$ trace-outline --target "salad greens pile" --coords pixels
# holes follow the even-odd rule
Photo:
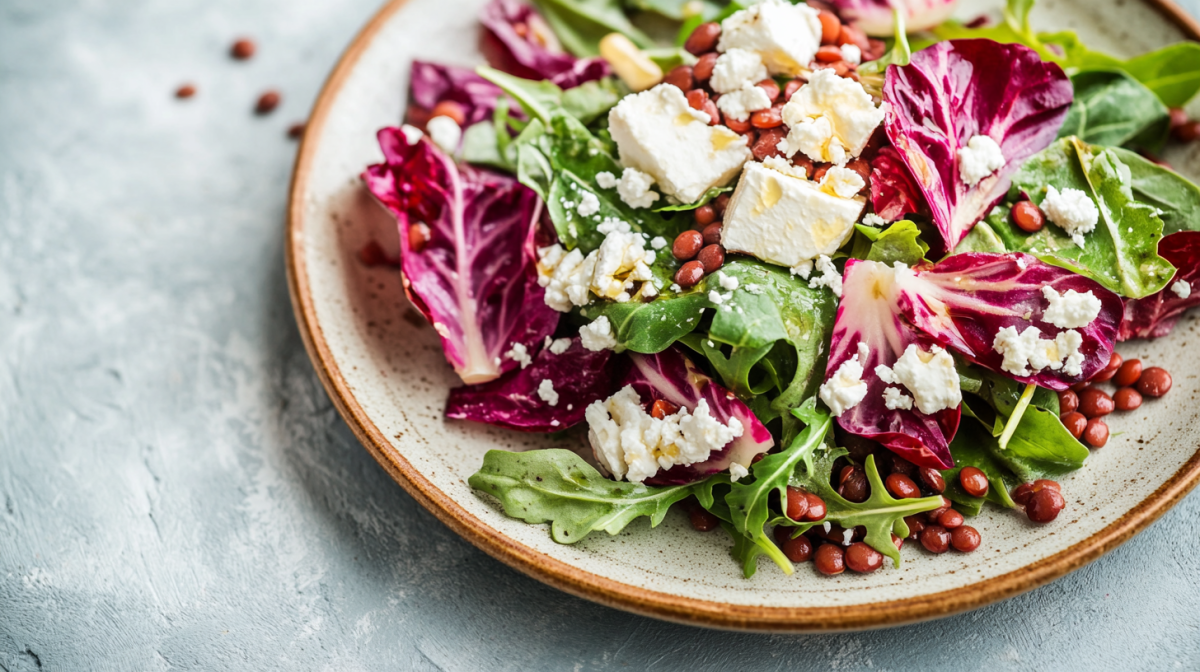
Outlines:
[[[783,526],[794,537],[815,526],[865,530],[864,542],[900,565],[893,536],[908,537],[905,517],[943,507],[941,496],[895,499],[885,486],[874,454],[851,449],[866,439],[915,464],[940,470],[957,511],[976,516],[986,503],[1014,509],[1010,488],[1035,479],[1059,477],[1083,466],[1089,451],[1060,422],[1057,393],[1104,370],[1118,340],[1163,336],[1200,297],[1200,188],[1150,157],[1167,143],[1172,112],[1200,92],[1200,44],[1180,43],[1125,60],[1089,49],[1074,32],[1038,33],[1029,22],[1032,0],[1010,0],[998,24],[948,20],[954,1],[932,0],[895,11],[886,0],[835,0],[821,4],[887,44],[857,70],[866,89],[887,105],[884,122],[862,157],[870,164],[868,208],[832,262],[832,279],[733,254],[691,288],[678,285],[670,242],[692,226],[693,210],[724,200],[737,183],[715,186],[695,202],[632,207],[619,190],[599,186],[623,171],[607,113],[631,92],[599,55],[601,38],[618,32],[665,70],[697,59],[681,47],[696,25],[733,16],[743,4],[709,0],[492,0],[481,17],[487,67],[469,69],[415,61],[406,126],[379,131],[384,160],[362,174],[371,193],[398,218],[404,291],[440,336],[447,359],[465,384],[451,391],[445,416],[533,432],[557,433],[563,444],[589,450],[488,451],[470,486],[497,499],[507,514],[530,523],[548,523],[555,542],[575,543],[598,529],[614,535],[641,516],[657,527],[673,504],[691,500],[718,519],[747,578],[765,555],[789,575],[794,569],[768,530]],[[551,248],[583,259],[603,246],[617,225],[645,240],[643,287],[627,300],[576,301],[565,313],[548,305],[544,259]],[[688,427],[716,427],[728,434],[697,459],[647,466],[613,459],[599,447],[669,417]],[[1087,236],[1050,223],[1031,234],[1014,223],[1010,210],[1021,200],[1047,206],[1069,190],[1097,215]],[[980,135],[992,140],[1004,157],[990,173],[968,182],[959,166],[960,150]],[[462,132],[449,145],[418,130],[446,100],[458,107]],[[800,522],[783,514],[790,487],[823,499],[825,517]],[[845,463],[863,468],[871,494],[861,503],[843,498],[833,481]],[[911,372],[932,360],[946,370],[938,404],[916,391]],[[983,471],[991,485],[983,498],[961,488],[958,473],[967,466]],[[1090,320],[1059,311],[1056,302],[1088,294]],[[643,405],[641,425],[621,423],[620,398]],[[866,391],[847,402],[834,388],[841,380]],[[1037,348],[1060,353],[1037,365]]]

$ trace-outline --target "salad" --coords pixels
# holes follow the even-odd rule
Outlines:
[[[820,574],[876,571],[911,539],[931,553],[974,551],[983,538],[966,520],[988,506],[1012,509],[1041,524],[1055,520],[1066,501],[1056,478],[1080,468],[1110,437],[1104,416],[1169,392],[1170,373],[1115,353],[1118,340],[1163,337],[1200,295],[1200,189],[1155,158],[1167,142],[1195,140],[1200,129],[1181,109],[1200,88],[1200,44],[1176,44],[1127,60],[1088,49],[1072,31],[1041,33],[1029,27],[1030,0],[1012,0],[1002,15],[961,23],[949,19],[955,1],[922,0],[894,8],[882,0],[766,0],[750,5],[714,0],[491,0],[480,17],[487,65],[473,68],[413,62],[405,123],[377,133],[385,160],[362,174],[376,200],[397,216],[404,290],[441,339],[446,359],[463,381],[446,400],[445,418],[555,435],[563,448],[487,454],[468,483],[514,518],[548,526],[554,540],[569,545],[600,529],[613,535],[641,516],[658,526],[673,505],[684,508],[695,530],[728,532],[732,555],[749,578],[764,555],[790,575],[796,562],[813,561]],[[377,244],[361,254],[367,263],[383,260]]]

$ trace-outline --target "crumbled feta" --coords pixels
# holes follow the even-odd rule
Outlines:
[[[547,379],[541,380],[537,389],[538,396],[550,406],[557,406],[559,399],[559,394],[554,389],[552,380]]]
[[[875,227],[881,227],[885,226],[890,222],[875,213],[868,213],[863,216],[862,223],[865,225]]]
[[[826,172],[819,183],[820,189],[826,193],[845,199],[852,198],[864,189],[866,184],[862,177],[855,171],[839,166],[832,166]]]
[[[581,195],[581,200],[576,210],[577,214],[582,217],[587,217],[598,213],[600,209],[600,203],[596,195],[590,192],[583,192]]]
[[[551,353],[555,355],[560,355],[571,347],[572,339],[569,338],[554,339],[549,345],[548,348]]]
[[[407,144],[410,146],[416,144],[425,135],[422,131],[414,126],[407,124],[401,125],[401,131]]]
[[[573,306],[583,306],[589,302],[589,290],[595,267],[596,253],[586,256],[577,248],[568,252],[558,244],[539,249],[538,278],[539,285],[545,288],[544,301],[549,307],[561,312],[569,312]]]
[[[429,120],[425,126],[432,141],[445,152],[451,154],[456,152],[462,137],[462,129],[451,117],[440,115]]]
[[[601,316],[592,322],[580,328],[579,334],[582,346],[591,351],[599,351],[607,349],[616,350],[619,345],[612,332],[611,324],[606,316]]]
[[[682,287],[676,283],[672,283],[669,288],[671,292],[678,294],[678,293],[682,292]]]
[[[900,389],[893,387],[886,387],[883,395],[885,406],[888,410],[911,410],[913,405],[913,398],[903,393]]]
[[[711,290],[708,295],[709,301],[715,305],[719,305],[724,302],[724,298],[717,290]]]
[[[1049,306],[1042,315],[1042,320],[1059,328],[1070,329],[1085,327],[1097,318],[1101,310],[1102,306],[1100,299],[1096,297],[1091,290],[1081,294],[1072,289],[1068,289],[1064,294],[1059,294],[1052,286],[1043,286],[1042,292],[1045,299],[1049,302]]]
[[[866,396],[868,389],[867,383],[862,380],[863,368],[861,361],[866,361],[866,349],[865,344],[859,342],[858,352],[849,359],[843,361],[832,377],[820,386],[819,395],[835,416],[839,417],[848,410],[859,404]]]
[[[841,274],[828,256],[822,254],[817,259],[815,263],[816,270],[822,275],[811,278],[808,284],[809,288],[815,288],[823,286],[827,287],[832,291],[834,295],[840,298],[842,295],[843,284]]]
[[[984,135],[975,135],[968,141],[967,145],[958,149],[959,175],[963,182],[969,186],[974,186],[986,177],[1005,165],[1006,160],[1000,147],[991,137]]]
[[[1178,297],[1181,299],[1187,299],[1191,293],[1191,288],[1188,281],[1181,279],[1173,283],[1170,287],[1171,291]]]
[[[793,4],[779,0],[766,0],[734,13],[722,22],[722,32],[717,48],[723,52],[738,48],[752,50],[758,52],[771,74],[798,75],[812,61],[820,44],[822,31],[818,11],[803,4]]]
[[[726,275],[723,271],[718,271],[718,282],[722,288],[732,291],[738,289],[739,285],[738,277]]]
[[[808,176],[804,168],[791,163],[788,159],[778,156],[771,156],[766,158],[762,161],[763,165],[773,170],[799,179],[808,180]]]
[[[655,236],[650,242],[651,248],[657,251],[662,249],[668,245],[668,241],[664,237],[660,236]]]
[[[782,110],[783,121],[790,129],[786,138],[779,143],[779,149],[787,156],[801,151],[812,160],[842,165],[850,158],[858,156],[884,117],[884,109],[876,107],[871,97],[858,82],[837,76],[830,68],[814,71],[807,84],[799,88]]]
[[[767,70],[760,56],[756,52],[739,48],[733,48],[720,55],[715,62],[709,84],[714,91],[722,94],[731,93],[752,86],[768,77]]]
[[[505,354],[505,356],[519,363],[521,369],[524,369],[532,363],[532,357],[528,351],[527,347],[523,344],[518,342],[513,342],[510,349]]]
[[[655,261],[655,253],[644,249],[644,240],[640,235],[619,231],[610,231],[598,249],[594,251],[596,258],[590,289],[599,297],[621,301],[621,294],[627,302],[629,296],[625,291],[629,282],[648,282],[653,276],[650,267]]]
[[[1065,231],[1080,248],[1085,246],[1083,235],[1091,232],[1095,229],[1099,216],[1099,212],[1095,204],[1086,193],[1078,189],[1066,188],[1060,193],[1054,186],[1048,186],[1045,198],[1040,206],[1047,218]]]
[[[900,407],[911,408],[913,401],[921,412],[928,415],[950,408],[957,408],[961,403],[962,399],[958,376],[953,357],[943,349],[935,345],[927,352],[916,344],[909,344],[904,352],[890,369],[882,364],[875,368],[876,376],[886,383],[903,385],[912,395],[913,399],[905,407],[899,391],[889,388],[884,391],[885,404],[890,410]]]
[[[622,201],[633,208],[649,208],[660,196],[650,189],[654,182],[654,178],[648,174],[631,167],[627,167],[623,171],[622,175],[617,184],[618,194]]]
[[[735,482],[749,475],[749,470],[744,466],[738,463],[732,462],[728,470],[731,481]]]
[[[743,164],[752,157],[745,138],[722,126],[710,126],[708,114],[691,108],[681,90],[669,84],[661,84],[649,90],[623,98],[609,113],[609,130],[618,147],[622,164],[651,175],[663,193],[685,203],[696,202],[709,188],[725,185],[737,175]]]
[[[627,385],[608,399],[594,402],[585,410],[585,417],[589,426],[588,436],[598,461],[616,478],[640,483],[664,469],[677,465],[690,465],[707,460],[713,451],[721,449],[745,431],[738,418],[730,418],[726,425],[712,416],[706,399],[700,400],[691,412],[686,407],[660,420],[647,413],[639,396],[632,386]]]
[[[716,103],[718,108],[725,117],[740,121],[746,121],[753,112],[766,109],[771,107],[771,101],[763,88],[755,86],[749,86],[720,96]]]
[[[789,268],[790,273],[800,277],[805,280],[809,279],[813,269],[813,259],[806,259]]]
[[[616,187],[618,182],[617,178],[610,172],[604,171],[596,174],[596,182],[599,187],[603,189],[611,189]]]
[[[854,65],[858,65],[861,63],[862,53],[861,49],[857,45],[851,44],[841,45],[840,49],[842,56],[842,60]]]
[[[722,243],[728,251],[748,254],[768,262],[791,268],[796,267],[822,254],[831,255],[849,238],[865,203],[862,197],[846,199],[825,192],[815,183],[776,171],[760,163],[752,162],[747,165],[727,207],[722,234]]]
[[[1001,328],[993,340],[993,349],[1004,357],[1000,368],[1013,375],[1025,377],[1047,368],[1051,370],[1062,370],[1069,375],[1076,376],[1081,375],[1084,356],[1078,349],[1082,344],[1082,335],[1073,329],[1061,332],[1053,340],[1041,338],[1041,330],[1031,325],[1019,334],[1013,326]]]

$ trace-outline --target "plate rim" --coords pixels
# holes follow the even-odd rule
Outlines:
[[[1154,492],[1120,518],[1089,537],[1053,555],[991,579],[940,592],[877,603],[831,607],[777,607],[742,605],[680,596],[640,588],[589,572],[547,555],[500,533],[466,510],[417,471],[403,455],[394,448],[356,400],[334,358],[316,316],[303,246],[306,217],[306,194],[318,147],[317,139],[346,80],[376,36],[408,0],[388,0],[355,36],[325,81],[314,104],[295,159],[289,188],[285,241],[285,262],[290,300],[304,345],[320,380],[343,419],[370,454],[402,488],[443,523],[488,555],[535,579],[576,596],[633,613],[686,624],[726,629],[771,632],[838,632],[887,627],[933,619],[967,611],[1032,590],[1089,563],[1123,543],[1164,514],[1200,483],[1200,449]],[[1182,31],[1189,40],[1200,41],[1200,23],[1171,0],[1140,0]]]

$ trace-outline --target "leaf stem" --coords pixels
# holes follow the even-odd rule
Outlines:
[[[1016,404],[1012,413],[1006,422],[1005,427],[999,439],[999,446],[1000,450],[1005,450],[1020,421],[1028,406],[1037,387],[1035,383],[1029,383]]]

